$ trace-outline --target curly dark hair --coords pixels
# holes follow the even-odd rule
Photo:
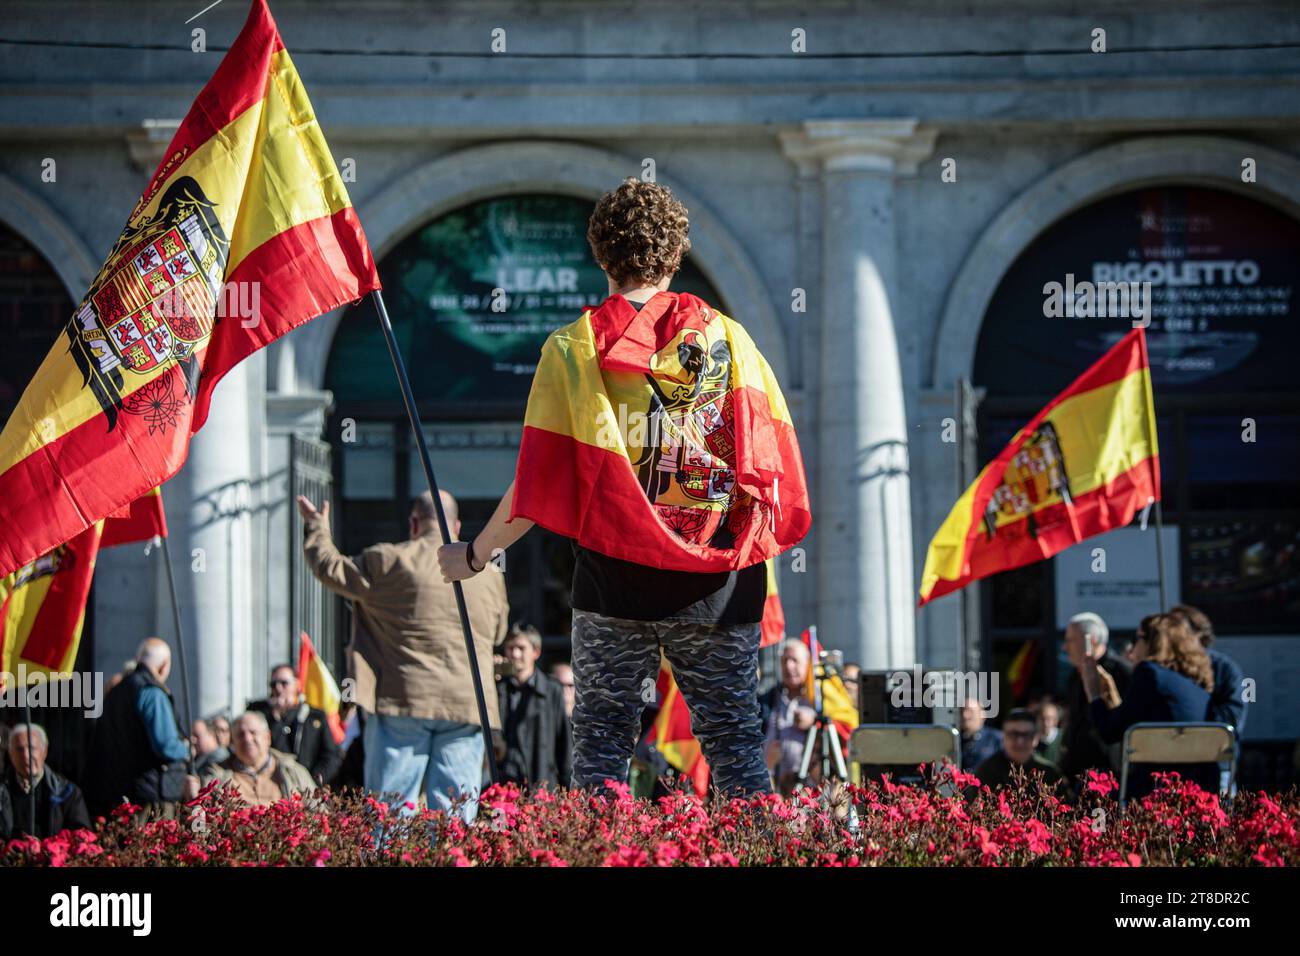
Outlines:
[[[633,280],[653,284],[677,271],[685,254],[690,251],[688,209],[664,186],[629,176],[615,189],[601,197],[589,221],[587,237],[597,263],[620,285]]]

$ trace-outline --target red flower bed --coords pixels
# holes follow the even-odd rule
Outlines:
[[[441,812],[401,813],[370,796],[322,791],[312,798],[293,797],[266,808],[244,807],[230,790],[208,789],[176,819],[138,825],[130,820],[135,808],[125,805],[95,831],[67,832],[42,841],[31,838],[10,841],[0,860],[5,865],[92,866],[374,865],[527,866],[827,866],[932,865],[988,866],[1293,865],[1300,861],[1300,795],[1242,794],[1228,810],[1215,797],[1169,774],[1156,792],[1119,813],[1111,775],[1094,775],[1078,803],[1068,805],[1041,784],[991,792],[966,774],[956,773],[955,784],[970,788],[968,797],[887,782],[847,788],[837,814],[808,793],[787,801],[775,795],[706,804],[684,792],[652,802],[633,799],[622,785],[601,794],[571,791],[525,795],[513,786],[493,786],[482,797],[478,819],[471,826]],[[847,799],[856,808],[856,830],[846,820]]]

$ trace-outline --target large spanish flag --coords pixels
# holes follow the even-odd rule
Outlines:
[[[203,424],[213,389],[224,373],[240,360],[311,318],[380,288],[370,250],[304,90],[264,1],[254,0],[244,28],[191,108],[93,284],[25,392],[0,436],[0,576],[22,567],[139,498],[181,468],[191,435]]]
[[[796,433],[776,378],[742,326],[693,295],[659,292],[639,311],[616,294],[547,338],[531,388],[518,461],[511,518],[522,516],[601,554],[658,568],[705,572],[736,570],[771,558],[802,539],[811,524],[809,497]]]
[[[954,507],[930,543],[924,567],[919,605],[960,588],[971,581],[1044,559],[1084,539],[1128,524],[1138,510],[1160,497],[1159,459],[1153,396],[1144,329],[1133,329],[1031,420],[978,476]]]
[[[0,672],[13,675],[24,669],[29,678],[66,673],[73,668],[84,626],[85,611],[100,548],[142,541],[167,534],[159,490],[155,488],[115,516],[98,522],[44,555],[0,579],[0,634],[3,638]]]

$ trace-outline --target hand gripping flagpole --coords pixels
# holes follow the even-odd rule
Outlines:
[[[399,382],[405,407],[416,439],[423,467],[434,505],[442,540],[445,546],[452,541],[425,437],[404,363],[400,355],[395,337],[380,289],[369,293],[375,305],[388,348]],[[453,589],[464,636],[491,780],[494,784],[499,778],[487,709],[468,613],[461,582],[453,581]]]

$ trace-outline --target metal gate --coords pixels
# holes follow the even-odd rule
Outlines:
[[[339,671],[341,656],[336,629],[340,599],[321,584],[306,565],[302,549],[303,523],[296,503],[298,495],[303,495],[320,507],[328,500],[331,504],[331,513],[334,517],[331,446],[319,440],[290,435],[288,484],[289,502],[289,612],[295,667],[299,635],[304,632],[308,634],[322,659],[336,675]]]

